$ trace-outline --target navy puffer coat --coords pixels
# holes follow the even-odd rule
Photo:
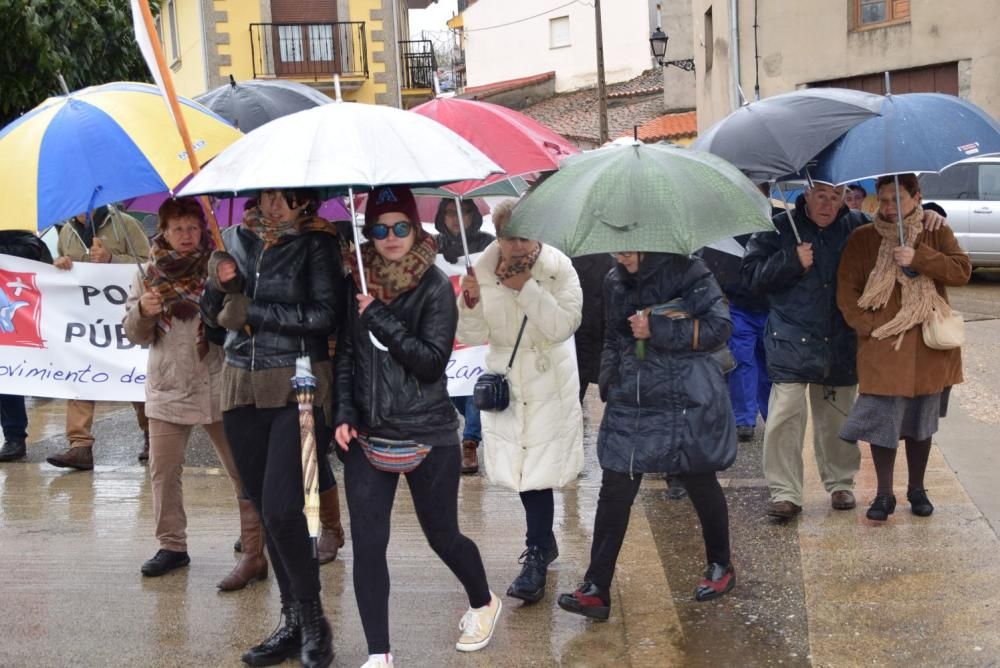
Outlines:
[[[702,260],[674,254],[645,253],[637,275],[630,275],[619,265],[605,280],[606,327],[600,378],[601,395],[607,402],[598,440],[598,456],[602,468],[626,474],[656,472],[679,474],[716,472],[728,468],[736,458],[736,430],[726,380],[711,352],[726,344],[733,328],[721,289]],[[647,340],[645,360],[638,360],[635,353],[636,342],[627,319],[639,309],[655,306],[680,298],[691,317],[675,320],[659,315],[650,315],[651,338]]]

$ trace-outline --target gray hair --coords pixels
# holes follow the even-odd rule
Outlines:
[[[501,236],[501,230],[510,220],[512,214],[519,201],[513,198],[509,198],[503,200],[492,208],[492,220],[497,232],[497,237]]]

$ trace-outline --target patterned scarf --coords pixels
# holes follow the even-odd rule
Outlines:
[[[294,220],[286,222],[276,222],[264,217],[258,206],[245,212],[243,220],[244,226],[264,242],[264,250],[284,243],[301,234],[317,231],[337,235],[335,224],[312,214],[303,214]]]
[[[212,250],[211,237],[204,229],[199,246],[191,254],[183,255],[172,249],[161,233],[152,239],[150,256],[151,260],[146,277],[147,288],[159,295],[163,302],[163,309],[156,323],[158,336],[164,335],[171,329],[173,317],[187,322],[200,314],[199,302],[205,287],[208,260]],[[199,322],[196,345],[201,359],[208,351],[203,325]]]
[[[361,244],[361,254],[365,269],[365,277],[370,295],[387,304],[400,295],[416,287],[426,271],[434,265],[437,249],[437,245],[433,237],[427,234],[417,226],[416,231],[417,237],[410,251],[398,261],[386,261],[376,250],[372,241]],[[341,249],[344,266],[349,267],[356,287],[360,290],[361,286],[356,254],[353,241],[341,244]]]
[[[929,320],[936,310],[945,317],[950,316],[951,308],[936,290],[934,280],[921,274],[911,279],[893,260],[893,249],[899,245],[899,234],[897,225],[878,216],[873,225],[882,238],[875,265],[868,278],[863,292],[858,301],[858,306],[875,311],[884,308],[898,283],[901,288],[901,306],[899,312],[889,321],[872,332],[873,338],[882,339],[898,336],[894,349],[899,350],[906,331]],[[904,219],[904,236],[907,246],[913,247],[923,230],[923,209],[919,206]]]
[[[523,272],[530,272],[537,260],[541,251],[542,245],[539,241],[535,250],[528,255],[512,262],[507,261],[503,258],[502,253],[494,274],[502,281],[506,280],[514,276]]]

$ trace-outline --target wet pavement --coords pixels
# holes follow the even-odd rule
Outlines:
[[[705,562],[697,519],[689,500],[670,501],[664,481],[647,476],[638,497],[615,580],[610,622],[594,623],[559,610],[555,594],[574,589],[586,567],[600,473],[594,457],[594,427],[600,420],[601,403],[588,399],[586,472],[577,482],[556,494],[556,520],[561,556],[551,567],[547,597],[532,607],[507,599],[494,641],[484,651],[462,656],[453,649],[466,600],[456,580],[431,552],[421,534],[404,483],[398,492],[389,555],[393,585],[390,612],[393,649],[397,666],[823,666],[1000,665],[1000,544],[989,517],[1000,475],[993,452],[999,391],[1000,322],[987,315],[969,325],[965,384],[953,394],[954,416],[945,420],[931,459],[927,485],[937,509],[931,518],[912,517],[905,499],[905,457],[897,464],[897,513],[882,527],[863,518],[876,484],[866,451],[858,484],[858,510],[834,511],[820,485],[810,451],[806,450],[807,498],[802,516],[784,524],[762,515],[768,496],[760,469],[760,438],[742,446],[736,465],[721,475],[729,503],[738,587],[721,601],[698,604],[690,597]],[[236,506],[205,434],[197,431],[189,450],[185,486],[191,566],[155,579],[142,578],[138,566],[156,551],[147,471],[135,462],[141,439],[129,404],[103,404],[96,422],[95,472],[66,472],[44,464],[44,457],[64,447],[62,401],[31,402],[31,441],[26,462],[0,464],[0,666],[238,666],[241,652],[267,635],[277,622],[278,594],[273,578],[237,593],[219,594],[214,585],[236,561],[231,545],[238,533]],[[459,507],[461,527],[480,546],[492,588],[501,596],[517,572],[523,538],[523,515],[518,496],[475,476],[463,478]],[[367,654],[353,596],[351,539],[337,562],[321,567],[324,604],[334,625],[338,666],[361,666]]]

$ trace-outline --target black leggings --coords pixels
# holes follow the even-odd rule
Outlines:
[[[924,477],[928,462],[931,446],[931,439],[920,440],[905,438],[905,451],[908,469],[908,491],[924,489]],[[877,479],[877,494],[893,495],[893,488],[894,468],[897,448],[887,448],[871,444],[871,452]]]
[[[390,534],[390,520],[399,474],[380,471],[371,466],[358,443],[353,441],[347,453],[341,453],[344,469],[344,482],[352,532],[354,590],[370,655],[390,652],[388,620],[388,608],[390,583],[386,555]],[[471,608],[489,605],[491,597],[483,564],[477,545],[459,531],[457,509],[461,456],[459,447],[434,447],[422,463],[406,476],[417,517],[430,546],[457,577],[465,589]]]
[[[261,409],[250,406],[239,407],[223,413],[223,425],[245,490],[262,518],[268,550],[283,602],[287,603],[317,598],[320,591],[318,563],[312,556],[311,543],[303,510],[304,502],[298,408],[295,403],[279,408]],[[329,437],[329,431],[322,419],[322,411],[316,411],[317,439]]]
[[[617,560],[628,526],[631,508],[640,486],[642,474],[629,475],[604,469],[596,514],[590,565],[584,579],[606,589],[610,589]],[[725,497],[715,473],[677,475],[687,490],[700,520],[706,551],[707,561],[726,565],[730,564],[728,509]]]

